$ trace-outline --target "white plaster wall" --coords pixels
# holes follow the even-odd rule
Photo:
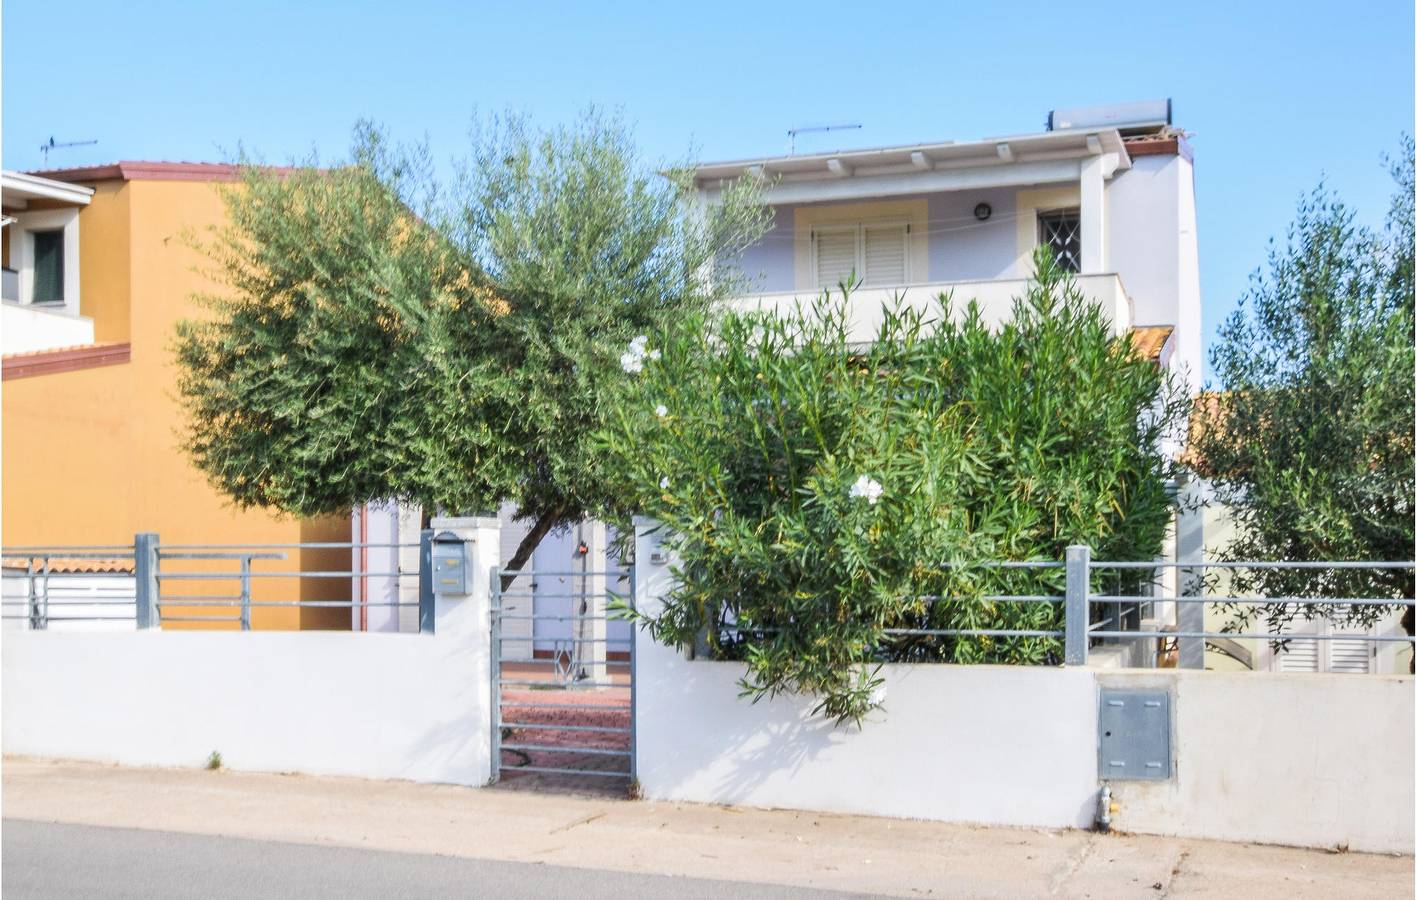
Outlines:
[[[0,305],[0,352],[7,354],[32,352],[94,343],[93,323],[91,318],[43,308],[24,306],[7,302]]]
[[[478,668],[475,648],[428,636],[371,633],[183,632],[146,631],[127,634],[8,632],[3,637],[3,743],[4,753],[93,760],[132,765],[200,766],[211,751],[220,751],[224,764],[232,769],[402,779],[475,785],[487,782],[490,738],[478,715],[490,702],[485,667]]]
[[[1165,782],[1110,782],[1119,805],[1112,826],[1124,831],[1382,852],[1412,853],[1416,729],[1416,677],[1313,675],[1162,670],[925,665],[885,665],[886,703],[861,729],[838,727],[811,715],[811,700],[786,695],[752,704],[738,695],[742,664],[686,660],[678,651],[656,644],[641,632],[636,645],[637,776],[645,797],[1019,826],[1091,827],[1099,788],[1097,722],[1099,691],[1107,687],[1165,690],[1171,696],[1174,778]],[[656,616],[673,585],[675,561],[656,522],[637,518],[635,586],[640,611]]]
[[[1181,154],[1137,157],[1131,169],[1117,175],[1107,186],[1109,217],[1109,267],[1123,278],[1135,301],[1135,325],[1173,325],[1176,329],[1171,368],[1184,373],[1191,394],[1201,389],[1203,371],[1202,316],[1198,269],[1196,202],[1193,164]]]
[[[134,765],[198,766],[215,750],[228,768],[479,785],[490,778],[489,572],[497,557],[496,520],[434,520],[435,529],[449,528],[469,540],[471,596],[437,598],[436,634],[293,632],[168,632],[149,630],[127,633],[5,632],[0,650],[0,715],[4,753],[94,760]]]
[[[801,697],[780,697],[753,704],[739,696],[740,664],[686,660],[641,635],[637,651],[637,775],[645,797],[989,824],[1052,827],[1087,827],[1094,818],[1096,799],[1096,707],[1093,678],[1089,670],[894,664],[883,669],[887,693],[884,709],[860,727],[836,725],[810,713],[814,701]]]
[[[1175,773],[1170,782],[1112,782],[1118,807],[1112,825],[1123,831],[1321,847],[1344,845],[1353,850],[1413,853],[1416,787],[1413,745],[1416,741],[1416,683],[1410,676],[1363,676],[1169,671],[1162,673],[1109,673],[1098,675],[1102,687],[1163,687],[1171,691]]]

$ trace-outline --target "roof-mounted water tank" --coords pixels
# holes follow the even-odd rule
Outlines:
[[[1114,128],[1125,134],[1132,134],[1158,130],[1172,124],[1171,100],[1165,99],[1106,105],[1055,109],[1048,114],[1047,131],[1108,128]]]

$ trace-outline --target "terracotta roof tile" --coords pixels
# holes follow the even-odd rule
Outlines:
[[[1135,353],[1139,356],[1163,365],[1174,330],[1173,326],[1135,326],[1130,331]]]
[[[90,573],[95,574],[129,574],[133,572],[134,564],[132,558],[82,558],[48,557],[48,571],[52,574]],[[11,570],[23,570],[26,566],[14,564],[19,557],[8,557],[4,567]],[[41,556],[34,559],[36,572],[43,572],[44,560]]]

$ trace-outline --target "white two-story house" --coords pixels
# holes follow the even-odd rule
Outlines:
[[[1078,285],[1107,311],[1118,330],[1138,329],[1141,345],[1198,391],[1202,362],[1193,159],[1182,133],[1171,126],[1168,100],[1052,113],[1047,131],[1006,137],[771,157],[698,165],[694,176],[703,201],[710,203],[730,180],[760,178],[773,213],[771,229],[736,260],[752,289],[737,305],[773,308],[809,299],[854,273],[861,285],[852,298],[853,323],[862,338],[871,336],[882,304],[898,292],[917,303],[929,303],[941,292],[951,292],[957,304],[977,299],[987,318],[1003,319],[1029,276],[1034,248],[1049,244],[1063,265],[1077,274]]]
[[[1203,358],[1193,158],[1182,131],[1173,126],[1169,100],[1052,111],[1042,132],[1001,137],[703,163],[693,173],[701,202],[710,205],[733,180],[759,179],[773,213],[770,229],[735,261],[750,289],[733,303],[743,309],[787,309],[816,297],[854,274],[859,286],[850,297],[852,337],[865,341],[875,334],[884,308],[898,295],[911,305],[928,306],[942,293],[951,294],[956,310],[976,300],[986,321],[1000,322],[1012,314],[1012,300],[1025,291],[1036,247],[1049,244],[1061,265],[1075,274],[1078,287],[1104,310],[1117,333],[1133,331],[1138,349],[1169,370],[1192,397],[1201,387]],[[1181,512],[1164,556],[1172,560],[1201,560],[1204,550],[1203,515]],[[1157,604],[1156,618],[1191,631],[1202,630],[1203,612],[1198,604]],[[1201,665],[1203,641],[1187,641],[1180,648],[1185,665]],[[1159,596],[1176,596],[1179,580],[1172,569],[1156,584]]]

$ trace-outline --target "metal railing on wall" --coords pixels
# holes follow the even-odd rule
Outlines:
[[[1253,642],[1276,653],[1292,653],[1295,646],[1331,646],[1338,642],[1416,647],[1416,638],[1408,633],[1376,633],[1373,627],[1384,620],[1391,622],[1416,604],[1411,594],[1416,562],[1410,561],[1144,561],[1091,561],[1085,548],[1068,548],[1078,550],[1077,583],[1086,586],[1086,596],[1072,597],[1069,576],[1068,664],[1087,664],[1090,648],[1107,642],[1155,640],[1161,653],[1177,653],[1183,668],[1187,643],[1194,650],[1189,666],[1202,666],[1204,648],[1228,648],[1239,642]],[[1107,584],[1146,584],[1146,592],[1107,586]],[[1163,625],[1154,611],[1167,605],[1173,610]]]
[[[349,628],[366,621],[370,610],[391,610],[392,630],[432,632],[436,626],[430,565],[432,532],[424,530],[416,542],[309,542],[274,544],[163,544],[155,533],[138,534],[131,545],[22,547],[0,550],[3,567],[3,617],[8,626],[31,629],[124,627],[147,629],[173,625],[237,629],[302,627],[304,611],[325,611],[321,627],[341,627],[344,622],[328,613],[347,610]],[[370,569],[354,562],[367,551],[382,551],[390,565]],[[278,611],[296,611],[295,618],[271,616]],[[400,615],[404,610],[417,611],[411,618]],[[314,565],[300,564],[312,555]]]
[[[52,626],[91,628],[113,627],[135,621],[136,597],[132,575],[134,568],[134,545],[114,545],[32,546],[7,548],[0,552],[0,567],[4,567],[0,595],[0,618],[7,626],[43,630]]]
[[[1029,641],[1048,649],[1029,658],[1034,662],[1085,665],[1104,648],[1150,642],[1148,666],[1173,653],[1184,666],[1204,665],[1204,649],[1249,642],[1291,653],[1293,647],[1364,641],[1376,646],[1412,647],[1416,639],[1392,627],[1378,634],[1370,623],[1391,621],[1416,605],[1411,589],[1416,562],[1319,561],[1311,562],[1094,561],[1086,546],[1072,546],[1061,561],[980,562],[961,567],[987,573],[995,589],[966,597],[924,596],[915,599],[922,610],[949,604],[988,604],[987,609],[1034,608],[1033,627],[993,627],[984,617],[973,627],[940,627],[926,612],[891,622],[883,634],[893,650],[916,648],[918,661],[950,661],[939,649],[947,642],[972,640]],[[283,610],[348,611],[348,628],[372,610],[417,611],[416,621],[399,621],[399,630],[432,632],[435,628],[431,557],[432,531],[422,531],[417,542],[318,542],[248,545],[164,544],[155,533],[135,534],[132,544],[28,546],[0,549],[3,578],[0,613],[6,627],[30,630],[189,627],[290,628],[293,620],[271,615]],[[381,551],[396,564],[371,570],[354,562],[360,551]],[[382,597],[371,596],[371,584],[380,585]]]
[[[1416,637],[1396,631],[1394,619],[1414,605],[1408,577],[1356,577],[1359,572],[1410,575],[1416,568],[1414,562],[1226,562],[1094,561],[1088,546],[1069,546],[1062,561],[975,562],[944,565],[954,580],[970,583],[975,591],[932,594],[909,598],[880,631],[880,642],[870,650],[878,662],[982,662],[1034,664],[1204,667],[1207,648],[1233,656],[1252,669],[1260,651],[1297,658],[1303,646],[1369,643],[1373,646],[1413,647]],[[734,644],[769,639],[781,626],[750,625],[728,615],[717,627],[719,658],[736,658]],[[1234,592],[1226,572],[1262,572],[1277,577],[1242,579],[1246,584],[1283,582],[1302,590]],[[709,652],[704,634],[694,652]],[[1355,583],[1365,591],[1338,590]],[[971,628],[956,623],[974,619]],[[1243,642],[1258,644],[1252,652]]]

